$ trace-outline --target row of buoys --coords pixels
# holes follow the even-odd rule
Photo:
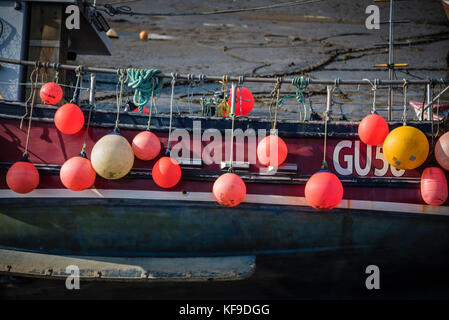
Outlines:
[[[404,125],[395,129],[390,132],[387,122],[380,116],[376,114],[372,114],[365,117],[360,123],[358,129],[358,133],[361,141],[368,145],[376,146],[383,144],[383,151],[385,158],[389,164],[398,169],[410,170],[415,169],[422,165],[426,160],[429,154],[430,148],[428,140],[424,133],[415,127]],[[437,206],[445,203],[448,197],[448,186],[445,173],[439,167],[428,167],[423,170],[421,177],[421,182],[420,186],[422,199],[428,204],[433,206]],[[441,136],[437,142],[434,149],[435,159],[442,168],[449,170],[449,132]]]

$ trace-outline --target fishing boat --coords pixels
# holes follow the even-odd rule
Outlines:
[[[333,92],[337,86],[356,85],[372,87],[381,86],[426,86],[428,97],[417,119],[394,119],[390,103],[385,116],[390,132],[407,124],[423,133],[427,141],[437,140],[448,128],[447,116],[434,118],[433,106],[438,98],[446,89],[432,97],[431,84],[447,84],[448,80],[344,80],[260,78],[178,75],[166,73],[153,74],[153,79],[168,80],[165,85],[174,87],[178,80],[216,81],[231,84],[231,110],[222,117],[220,111],[202,115],[178,114],[173,112],[149,114],[124,110],[124,105],[119,102],[117,113],[95,107],[96,75],[100,73],[122,75],[125,69],[78,66],[58,63],[0,58],[1,65],[24,66],[37,70],[55,69],[89,74],[89,103],[79,104],[87,124],[74,134],[64,134],[55,124],[55,114],[60,106],[41,103],[35,92],[30,101],[0,101],[0,273],[35,277],[66,278],[68,266],[77,266],[81,277],[88,279],[152,281],[157,280],[235,280],[250,277],[255,271],[258,256],[279,257],[294,257],[301,253],[346,250],[390,249],[400,255],[413,255],[421,263],[429,262],[429,255],[439,261],[448,253],[449,200],[434,206],[425,202],[422,195],[421,182],[424,169],[433,166],[431,156],[419,167],[407,170],[399,169],[387,160],[382,145],[372,146],[361,142],[359,135],[360,121],[331,120]],[[145,161],[133,157],[132,169],[119,179],[106,179],[97,174],[93,186],[81,191],[71,191],[61,180],[61,166],[82,151],[91,160],[93,148],[104,136],[119,135],[131,143],[137,134],[148,129],[156,135],[162,145],[155,159]],[[326,112],[316,120],[275,120],[267,118],[236,116],[237,89],[250,82],[255,83],[318,85],[326,87]],[[340,180],[344,190],[343,197],[330,211],[316,210],[307,199],[306,185],[317,172],[326,169]],[[32,192],[18,193],[10,189],[6,176],[12,165],[23,158],[25,152],[26,160],[35,165],[39,173],[39,184]],[[274,168],[262,165],[256,155],[257,142],[274,130],[285,141],[288,152],[284,163]],[[236,206],[223,205],[213,192],[215,181],[230,170],[241,178],[246,187],[244,200]],[[162,187],[154,180],[156,161],[167,155],[174,157],[181,167],[181,177],[174,186]],[[208,161],[204,155],[211,138],[211,131],[217,134],[223,156],[217,161]],[[176,146],[187,151],[180,156],[175,154]],[[176,129],[183,134],[174,139]]]

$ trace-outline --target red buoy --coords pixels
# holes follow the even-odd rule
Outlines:
[[[41,99],[45,104],[54,105],[58,103],[59,103],[62,98],[63,94],[63,92],[60,86],[56,83],[52,82],[48,82],[41,87],[39,94]]]
[[[326,171],[320,171],[311,176],[307,182],[305,188],[305,197],[308,203],[313,207],[318,210],[330,210],[337,206],[342,199],[343,195],[343,187],[341,182],[338,177],[334,174],[330,172]]]
[[[239,87],[237,87],[236,92],[235,114],[236,116],[240,116],[241,114],[245,115],[249,113],[250,113],[254,106],[254,99],[253,95],[250,90],[244,87]],[[232,100],[232,92],[230,89],[229,98],[227,102],[229,106],[231,106]],[[242,88],[241,92],[240,90]]]
[[[212,190],[214,197],[218,203],[224,206],[231,207],[237,206],[239,204],[243,201],[246,195],[246,186],[243,180],[237,175],[233,173],[225,173],[218,178],[215,182]]]
[[[447,132],[441,136],[438,140],[435,146],[434,152],[435,156],[435,158],[440,166],[445,170],[449,170],[449,132]]]
[[[448,186],[446,177],[443,171],[438,167],[431,167],[424,169],[421,178],[421,193],[422,199],[429,205],[438,206],[445,203],[448,197]]]
[[[65,134],[74,134],[80,131],[84,124],[85,119],[83,113],[80,108],[76,104],[68,103],[58,108],[55,114],[54,119],[55,124],[58,130]]]
[[[170,188],[176,185],[180,181],[181,175],[181,170],[180,166],[176,160],[170,157],[161,157],[155,164],[152,170],[152,176],[155,183],[159,186],[163,188]]]
[[[287,146],[283,140],[283,139],[275,135],[269,135],[262,139],[259,143],[257,147],[257,156],[260,163],[265,166],[270,166],[277,167],[281,165],[285,160],[287,156],[288,152]]]
[[[24,194],[32,191],[38,186],[40,178],[38,171],[35,166],[31,163],[27,161],[18,161],[11,166],[8,171],[6,177],[6,181],[9,188],[15,192]]]
[[[132,142],[132,149],[136,157],[142,160],[151,160],[155,158],[159,155],[161,148],[161,144],[159,139],[154,133],[147,131],[142,131],[135,136]]]
[[[84,157],[80,156],[76,156],[67,160],[62,166],[60,170],[60,177],[61,181],[65,187],[73,191],[81,191],[90,188],[94,184],[96,176],[96,172],[93,168],[90,160]]]
[[[389,128],[388,124],[385,119],[377,114],[370,114],[365,117],[360,123],[358,127],[358,133],[360,140],[364,143],[368,145],[375,146],[381,145],[383,143],[389,132]]]

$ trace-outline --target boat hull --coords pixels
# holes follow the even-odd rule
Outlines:
[[[449,250],[447,230],[449,222],[449,210],[448,203],[438,207],[427,206],[420,197],[420,170],[401,171],[390,167],[383,156],[381,149],[361,144],[357,137],[357,123],[330,123],[326,157],[331,171],[338,175],[344,186],[344,197],[337,208],[328,212],[318,211],[309,206],[304,196],[304,188],[309,177],[321,168],[324,126],[322,122],[299,124],[294,121],[278,122],[279,133],[287,143],[289,153],[286,161],[298,167],[292,172],[278,172],[272,175],[261,174],[259,164],[252,164],[245,170],[234,169],[247,184],[247,195],[243,203],[233,208],[222,207],[215,201],[211,192],[214,180],[225,172],[217,163],[204,163],[198,167],[182,166],[182,179],[174,188],[162,189],[153,182],[150,171],[155,160],[147,162],[136,159],[132,172],[120,180],[106,180],[97,176],[94,186],[88,190],[76,192],[65,189],[59,178],[59,170],[64,161],[79,154],[86,130],[74,135],[62,135],[51,122],[56,108],[36,106],[30,141],[30,160],[39,168],[40,182],[37,189],[26,195],[17,194],[7,188],[5,178],[7,169],[21,157],[26,140],[26,127],[19,129],[20,119],[24,112],[23,106],[4,104],[0,128],[0,220],[0,246],[46,253],[95,256],[137,257],[142,256],[172,256],[248,255],[292,253],[311,250],[337,250],[354,247],[371,248],[392,248],[411,252],[432,247],[434,251]],[[210,119],[198,117],[175,117],[173,125],[195,135],[195,120],[201,123],[200,136],[208,129],[216,127],[222,133],[231,126],[228,119]],[[108,112],[97,111],[94,115],[87,141],[88,157],[95,142],[111,131],[115,120]],[[146,115],[123,113],[120,117],[121,134],[130,141],[140,131],[146,128]],[[168,117],[153,115],[154,131],[161,139],[163,155],[167,144]],[[237,119],[236,129],[270,129],[271,122],[248,119]],[[429,123],[415,123],[424,132],[430,132]],[[252,153],[249,149],[243,157],[246,162]],[[195,157],[195,143],[192,141],[191,156]],[[203,139],[199,154],[204,150],[205,144]],[[391,124],[391,129],[401,124]],[[226,150],[222,151],[226,160]],[[249,142],[243,142],[245,148]]]
[[[144,256],[199,256],[281,254],[311,250],[342,249],[354,247],[375,249],[384,248],[413,251],[423,249],[449,252],[448,218],[439,216],[406,215],[388,212],[335,209],[331,212],[318,212],[307,207],[251,204],[247,203],[235,208],[224,208],[212,202],[123,199],[101,199],[36,198],[32,199],[1,200],[0,245],[53,254],[127,257]]]

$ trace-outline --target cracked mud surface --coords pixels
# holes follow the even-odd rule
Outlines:
[[[387,71],[373,67],[376,63],[388,63],[388,54],[385,47],[377,47],[373,44],[388,41],[388,25],[381,25],[380,30],[368,30],[365,26],[365,8],[373,2],[344,0],[309,4],[309,5],[263,11],[206,16],[160,17],[126,16],[106,16],[110,24],[119,33],[119,39],[111,39],[112,57],[79,55],[76,63],[102,66],[121,67],[157,68],[166,73],[201,74],[220,76],[224,74],[263,77],[292,76],[306,75],[313,78],[336,79],[388,78]],[[413,0],[395,3],[395,18],[399,20],[408,19],[412,23],[395,25],[395,39],[409,43],[395,48],[395,63],[409,63],[408,69],[396,70],[397,79],[445,78],[447,71],[446,55],[449,50],[449,25],[440,1],[434,0],[425,1]],[[137,12],[183,12],[219,10],[231,8],[245,8],[276,3],[281,1],[206,1],[175,2],[158,0],[149,5],[148,1],[123,2]],[[342,111],[360,119],[370,110],[372,96],[371,88],[346,87],[342,89],[349,94]],[[273,85],[245,83],[253,91],[263,92],[257,96],[261,102],[250,116],[262,116],[267,114],[269,95]],[[112,75],[98,79],[111,85],[97,95],[106,101],[114,95],[112,84],[116,81]],[[159,100],[158,112],[165,112],[168,101],[169,88],[165,88]],[[139,40],[138,33],[144,29],[151,35],[170,37],[165,40]],[[198,99],[205,91],[197,86],[194,90],[192,113],[199,113]],[[423,101],[423,88],[409,88],[408,99]],[[312,101],[318,111],[324,110],[325,97],[321,94],[313,96]],[[389,3],[375,3],[380,7],[381,21],[389,20]],[[182,97],[187,91],[185,86],[176,96],[181,112],[189,112]],[[292,113],[300,112],[293,98],[284,107]],[[386,104],[386,89],[378,93],[379,104]],[[396,90],[394,101],[403,101],[402,90]],[[295,92],[292,86],[284,85],[282,89],[287,92]],[[207,89],[214,90],[219,88],[218,84],[210,84]],[[288,111],[280,115],[281,119],[291,117]],[[324,87],[315,86],[312,90],[322,92]],[[414,117],[413,111],[409,110],[408,116]],[[398,102],[395,107],[402,107]]]

